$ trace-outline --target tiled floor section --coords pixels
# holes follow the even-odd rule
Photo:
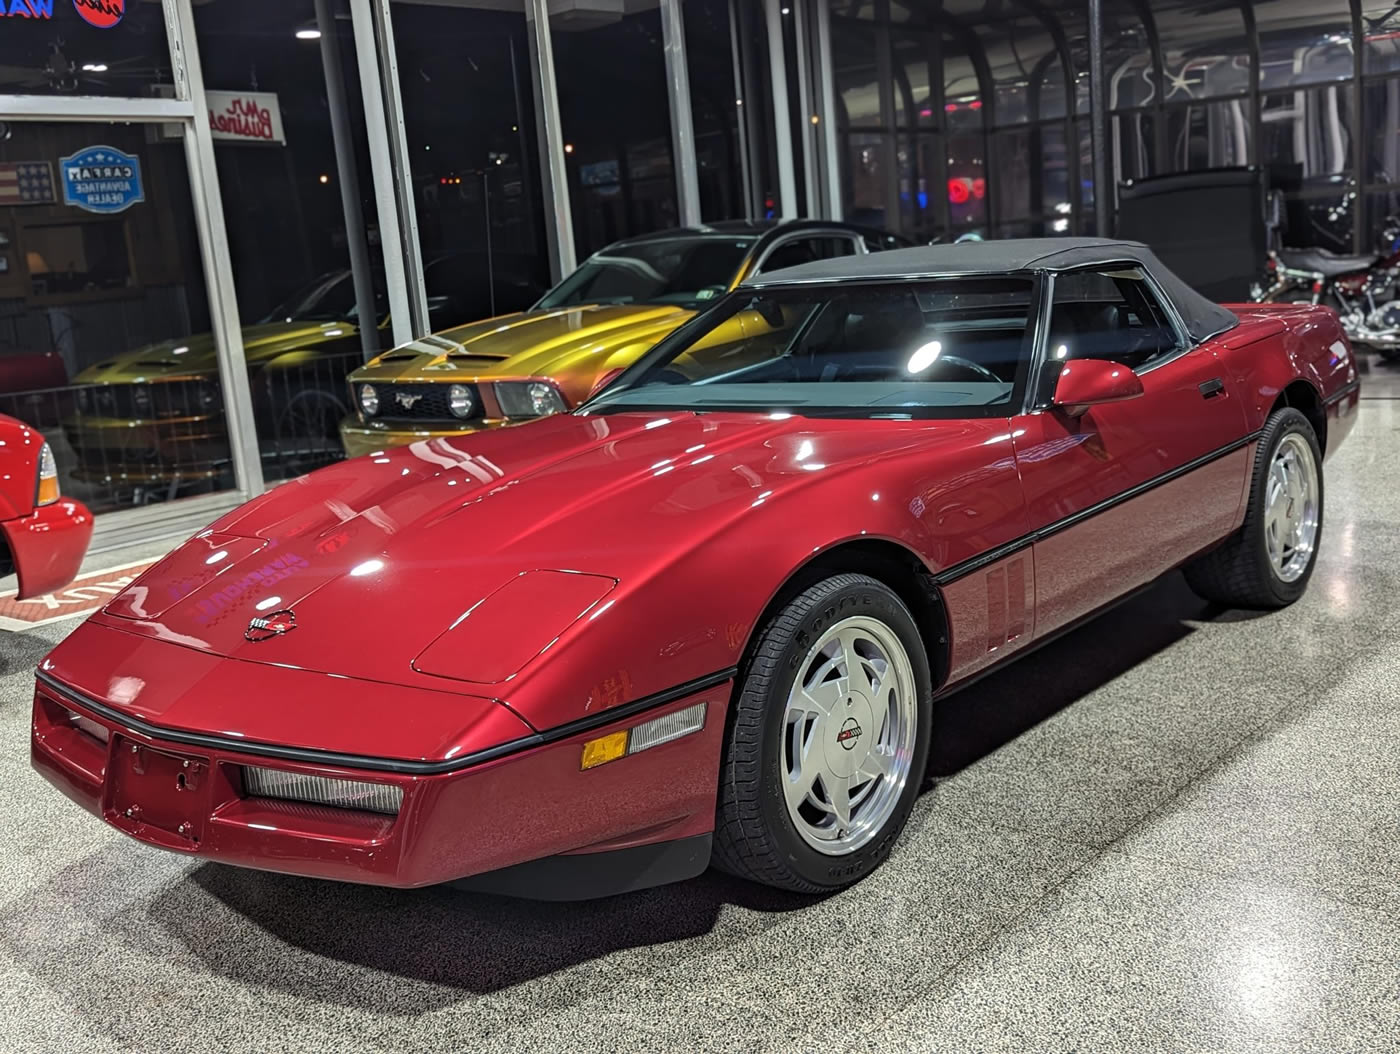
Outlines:
[[[1400,400],[1368,398],[1356,434],[1327,466],[1328,518],[1319,568],[1307,598],[1288,611],[1260,618],[1215,610],[1195,599],[1176,576],[1061,642],[946,703],[937,717],[936,786],[923,796],[895,858],[873,878],[842,895],[811,902],[710,875],[688,884],[590,904],[535,904],[436,890],[402,893],[306,881],[189,862],[133,844],[78,811],[27,769],[29,671],[65,626],[0,637],[0,1051],[27,1051],[995,1051],[1400,1051],[1400,410]],[[1400,397],[1396,371],[1375,367],[1366,394]]]

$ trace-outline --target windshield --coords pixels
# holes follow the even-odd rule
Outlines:
[[[348,271],[321,276],[299,289],[261,319],[262,323],[309,321],[354,321],[358,315],[353,282]],[[375,309],[377,316],[382,318],[387,312],[387,299],[384,293],[375,288]]]
[[[976,417],[1008,414],[1020,400],[1031,352],[1035,287],[1030,277],[850,285],[820,288],[796,286],[762,291],[739,290],[661,343],[585,407],[589,413],[643,409],[789,411],[796,413],[862,416]]]
[[[756,238],[715,235],[690,235],[615,244],[596,253],[553,289],[536,306],[543,309],[585,305],[643,303],[695,307],[721,297],[730,287]]]

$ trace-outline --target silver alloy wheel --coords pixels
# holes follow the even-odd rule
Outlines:
[[[879,620],[855,615],[832,624],[813,645],[801,663],[784,712],[780,763],[788,814],[802,838],[818,852],[842,856],[857,851],[879,835],[896,808],[909,779],[917,727],[916,681],[908,654],[895,632]]]
[[[1271,566],[1275,575],[1285,583],[1294,582],[1303,575],[1311,561],[1319,531],[1319,485],[1317,461],[1310,446],[1301,434],[1293,432],[1284,436],[1271,461],[1266,485],[1264,525],[1265,541]]]

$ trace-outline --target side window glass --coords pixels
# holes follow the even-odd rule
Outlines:
[[[1178,335],[1140,269],[1075,272],[1056,276],[1048,343],[1048,357],[1051,364],[1071,359],[1093,358],[1115,360],[1137,371],[1181,349]],[[1045,372],[1058,375],[1057,368]]]

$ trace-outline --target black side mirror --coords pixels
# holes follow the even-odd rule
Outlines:
[[[775,301],[765,298],[756,298],[753,303],[753,308],[768,326],[775,329],[780,328],[784,325],[784,317],[781,308]]]

